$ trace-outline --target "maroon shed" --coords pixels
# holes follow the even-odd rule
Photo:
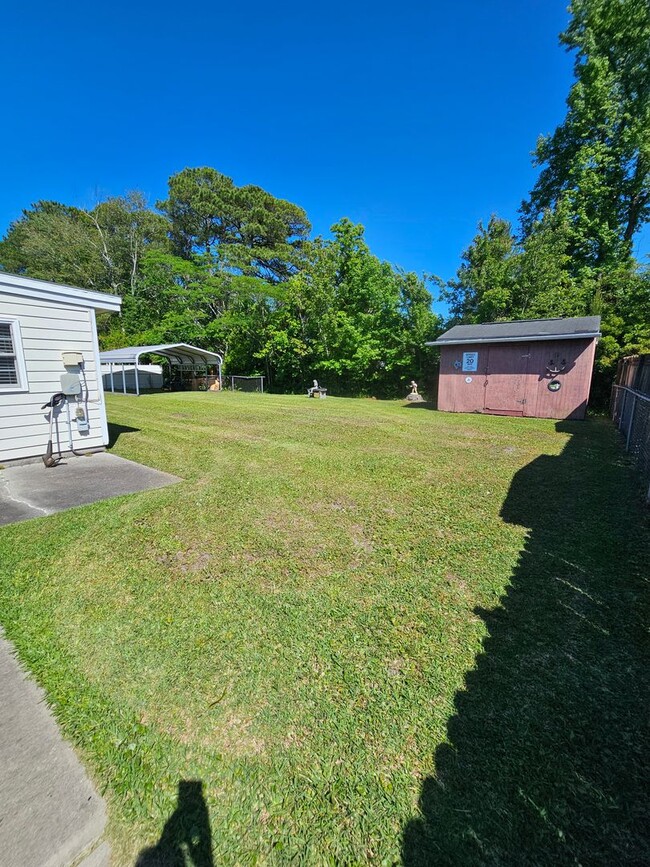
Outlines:
[[[564,419],[583,419],[586,411],[600,321],[598,316],[517,321],[455,326],[429,345],[439,346],[441,350],[438,401],[438,410],[454,412],[475,412],[505,415]]]

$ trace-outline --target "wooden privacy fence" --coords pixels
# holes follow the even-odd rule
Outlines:
[[[612,419],[624,436],[625,448],[635,461],[647,491],[647,499],[650,504],[650,355],[626,357],[619,362],[616,378],[612,391]]]

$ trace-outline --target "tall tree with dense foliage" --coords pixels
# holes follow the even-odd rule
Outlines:
[[[163,217],[149,209],[143,194],[131,191],[124,196],[109,198],[88,210],[65,205],[55,202],[42,201],[25,210],[20,218],[12,223],[0,246],[0,262],[5,269],[15,273],[118,294],[132,293],[135,289],[144,252],[149,246],[166,247],[167,224]]]
[[[11,224],[7,233],[0,243],[0,258],[3,268],[13,273],[95,289],[106,288],[104,267],[101,258],[99,240],[86,215],[81,209],[51,201],[40,201],[23,211],[22,216]]]
[[[492,214],[486,227],[479,222],[477,234],[468,248],[463,252],[456,280],[449,281],[443,289],[442,297],[448,304],[451,316],[454,321],[474,323],[509,317],[513,308],[512,300],[514,285],[513,255],[516,243],[509,222]]]
[[[298,391],[314,375],[337,393],[383,396],[400,394],[409,378],[421,377],[432,370],[432,353],[423,344],[434,337],[439,329],[438,319],[431,311],[431,296],[423,281],[414,274],[398,271],[372,254],[365,241],[363,227],[345,219],[332,226],[332,240],[317,239],[310,247],[305,268],[287,283],[282,297],[272,311],[264,345],[257,355],[275,368],[279,386]]]
[[[650,215],[650,5],[647,0],[574,0],[570,7],[571,21],[560,39],[567,49],[575,52],[575,80],[568,97],[566,118],[553,134],[540,138],[535,154],[535,164],[541,167],[540,175],[523,209],[526,234],[547,209],[555,209],[562,203],[569,208],[573,233],[571,249],[573,271],[616,267],[630,254],[633,237]]]
[[[158,203],[158,208],[168,217],[170,235],[174,252],[185,259],[200,252],[213,261],[215,269],[230,270],[272,281],[287,280],[300,266],[302,248],[311,228],[305,212],[298,206],[275,197],[261,188],[253,185],[237,187],[230,178],[209,167],[185,169],[169,178],[169,198]]]
[[[603,337],[598,346],[595,383],[602,403],[620,355],[650,350],[650,275],[632,257],[632,239],[650,217],[650,4],[645,0],[575,0],[570,8],[572,18],[560,41],[575,53],[575,80],[568,97],[566,118],[553,134],[539,139],[534,160],[541,169],[538,179],[522,209],[520,234],[516,238],[507,222],[493,215],[487,227],[480,225],[476,236],[463,256],[457,277],[442,289],[453,321],[476,322],[493,320],[601,314]]]

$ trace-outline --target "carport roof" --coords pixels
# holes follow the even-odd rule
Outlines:
[[[100,360],[102,364],[130,364],[137,365],[141,355],[157,354],[167,358],[173,363],[181,364],[186,363],[194,364],[198,363],[219,365],[223,363],[223,359],[220,354],[182,343],[176,344],[166,344],[130,347],[126,347],[118,349],[105,351],[100,353]]]
[[[600,316],[595,316],[581,317],[525,320],[454,326],[434,341],[425,344],[431,346],[438,346],[475,343],[513,342],[586,338],[599,338]]]

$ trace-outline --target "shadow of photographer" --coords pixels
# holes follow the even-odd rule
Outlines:
[[[178,786],[178,799],[176,808],[165,824],[159,840],[155,845],[144,850],[139,855],[134,867],[214,867],[212,852],[212,838],[207,805],[205,801],[202,782],[198,780],[180,780]]]

